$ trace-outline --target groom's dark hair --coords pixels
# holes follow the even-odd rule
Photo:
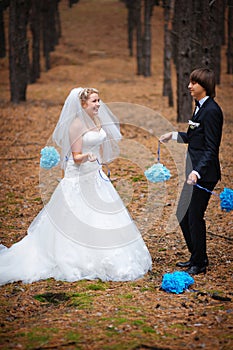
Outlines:
[[[208,97],[209,96],[213,98],[215,97],[215,75],[213,71],[211,69],[207,68],[198,68],[191,72],[190,76],[190,80],[191,82],[195,82],[202,86],[205,90]]]

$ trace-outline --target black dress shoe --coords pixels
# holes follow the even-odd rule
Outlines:
[[[190,267],[191,265],[191,261],[189,260],[189,261],[182,262],[178,262],[177,261],[176,266],[183,268]]]
[[[193,266],[192,265],[192,264],[191,260],[183,262],[177,262],[176,265],[178,267],[184,268]],[[208,258],[207,257],[204,261],[205,266],[208,266],[209,264]]]
[[[206,266],[203,266],[201,267],[193,265],[194,266],[191,266],[185,271],[191,275],[196,275],[202,273],[204,273],[205,275],[206,271]]]

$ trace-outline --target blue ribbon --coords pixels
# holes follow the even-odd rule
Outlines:
[[[219,197],[219,195],[215,192],[203,187],[198,184],[194,184],[195,186],[206,191],[207,192]]]
[[[97,163],[102,166],[106,166],[107,170],[107,175],[108,179],[104,178],[101,173],[101,170],[99,170],[99,173],[101,177],[103,180],[108,182],[111,181],[110,176],[110,170],[107,164],[106,163],[102,163],[98,161],[100,160],[96,159]]]
[[[193,184],[197,187],[220,198],[220,203],[221,209],[226,211],[227,212],[231,212],[229,211],[233,210],[233,190],[228,188],[224,188],[224,191],[221,192],[220,195],[208,189],[203,187],[198,184]]]
[[[158,145],[157,156],[158,154],[157,158],[158,164],[160,161],[160,141],[158,141]]]

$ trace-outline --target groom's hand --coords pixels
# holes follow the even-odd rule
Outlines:
[[[192,172],[191,172],[188,177],[187,182],[187,183],[191,185],[195,185],[197,183],[197,179],[198,179],[196,174]]]
[[[161,143],[165,143],[172,139],[172,132],[171,132],[164,134],[160,136],[159,141]]]

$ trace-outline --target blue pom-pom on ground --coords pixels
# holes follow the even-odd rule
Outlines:
[[[219,197],[220,197],[220,201],[221,209],[226,211],[227,212],[233,210],[233,190],[228,188],[224,188],[224,189],[221,193]]]
[[[188,287],[194,283],[194,279],[186,272],[182,271],[176,271],[172,273],[167,273],[163,275],[162,283],[161,287],[164,291],[179,294],[184,292]]]
[[[144,173],[146,177],[150,182],[155,182],[153,183],[159,182],[163,182],[169,180],[171,176],[170,172],[163,164],[159,163],[153,165],[148,169],[144,172]]]
[[[40,153],[41,155],[40,162],[40,166],[45,169],[50,169],[55,166],[60,162],[60,156],[57,150],[52,146],[47,146],[43,148]]]

